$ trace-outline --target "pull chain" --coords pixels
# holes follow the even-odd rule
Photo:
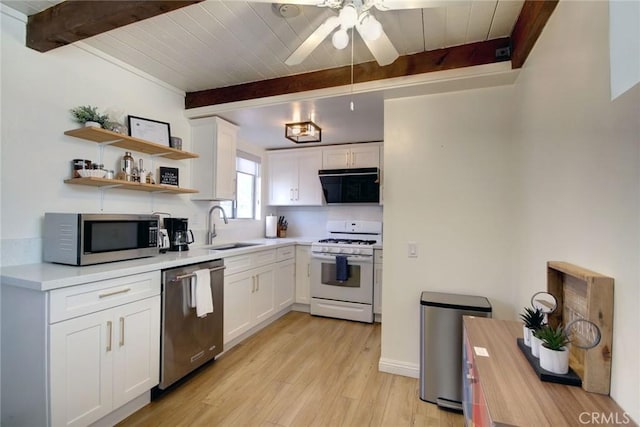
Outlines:
[[[351,77],[351,93],[350,110],[353,111],[355,109],[353,100],[354,80],[354,43],[355,45],[354,30],[352,26],[351,31]]]

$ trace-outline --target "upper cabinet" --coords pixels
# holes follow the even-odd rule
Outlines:
[[[271,152],[268,157],[269,167],[269,205],[276,206],[296,205],[301,206],[321,206],[323,202],[322,190],[317,171],[322,168],[322,153],[320,149],[311,148]]]
[[[192,142],[192,149],[200,156],[192,161],[192,185],[200,192],[192,197],[193,200],[235,200],[236,183],[236,147],[238,127],[217,117],[209,117],[200,119],[194,119],[190,121]]]
[[[358,144],[339,146],[332,148],[324,148],[322,151],[322,169],[364,168],[367,167],[380,167],[380,144],[376,143],[367,143],[365,144]]]

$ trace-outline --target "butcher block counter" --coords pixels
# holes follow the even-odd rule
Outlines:
[[[473,426],[568,426],[591,425],[603,426],[608,425],[637,425],[609,396],[585,391],[579,387],[541,381],[517,345],[517,338],[522,338],[522,324],[519,322],[464,316],[465,385],[464,404],[466,424]]]

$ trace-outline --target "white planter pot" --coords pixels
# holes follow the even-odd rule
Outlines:
[[[542,344],[540,347],[540,364],[541,368],[553,373],[560,374],[564,374],[568,373],[569,365],[569,352],[567,348],[563,346],[563,350],[559,351],[549,349]]]
[[[538,358],[540,353],[540,349],[542,341],[534,335],[532,331],[531,338],[531,351],[533,355],[533,356]]]
[[[84,123],[85,128],[86,127],[94,127],[101,128],[102,126],[101,127],[100,123],[92,121],[88,121]]]
[[[524,344],[529,347],[531,346],[531,342],[532,330],[525,325],[523,325],[523,334]]]

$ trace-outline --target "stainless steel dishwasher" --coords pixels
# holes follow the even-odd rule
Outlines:
[[[160,382],[158,389],[163,390],[205,363],[211,360],[223,351],[223,305],[224,263],[222,259],[209,262],[189,265],[162,271],[162,298]],[[193,302],[194,287],[192,281],[196,271],[202,269],[209,269],[213,306],[213,313],[208,314],[204,317],[198,317]]]
[[[421,313],[420,380],[420,399],[429,402],[434,403],[441,407],[462,411],[462,393],[463,385],[462,376],[463,316],[492,317],[492,307],[487,297],[431,292],[421,292]]]

